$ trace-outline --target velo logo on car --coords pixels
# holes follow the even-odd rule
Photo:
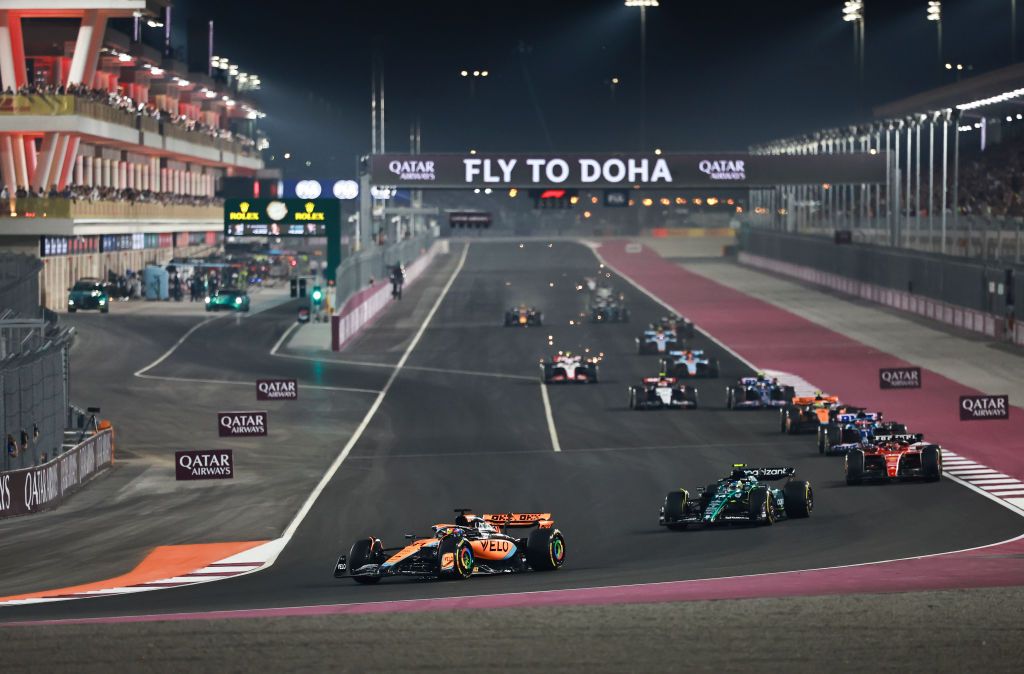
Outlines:
[[[256,384],[257,390],[257,400],[263,401],[272,400],[297,400],[297,380],[293,379],[275,379],[271,380],[257,380]]]
[[[218,428],[220,437],[234,437],[267,436],[267,411],[241,411],[239,412],[218,412]]]
[[[921,388],[921,367],[905,367],[903,368],[880,368],[879,373],[879,381],[881,389],[896,389]]]
[[[1009,419],[1009,404],[1007,395],[979,395],[977,396],[961,396],[959,400],[960,420],[966,420]]]
[[[233,475],[233,455],[232,450],[195,450],[191,451],[175,451],[175,475],[178,480],[232,479]]]

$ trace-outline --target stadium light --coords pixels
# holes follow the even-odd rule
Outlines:
[[[929,0],[927,8],[927,21],[941,21],[941,0]]]
[[[625,0],[625,6],[630,7],[659,7],[659,0]]]
[[[864,3],[859,0],[845,0],[842,12],[844,21],[849,22],[858,21],[862,21],[864,17],[863,15]]]

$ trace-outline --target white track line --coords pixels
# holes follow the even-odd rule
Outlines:
[[[553,415],[546,384],[541,381],[540,387],[543,406],[552,446],[553,452],[561,452],[561,449],[556,428],[554,422]]]
[[[224,316],[218,316],[216,317],[208,318],[197,324],[191,328],[173,345],[162,355],[145,367],[132,374],[136,377],[141,377],[144,373],[160,364],[171,355],[197,330],[207,324]]]
[[[272,348],[269,355],[277,355],[278,350],[293,331],[296,330],[300,323],[295,322],[287,329],[285,331],[277,341]]]
[[[196,383],[216,385],[232,385],[253,387],[255,382],[249,381],[225,380],[149,375],[137,375],[141,379],[169,381],[188,383]],[[380,391],[376,389],[368,389],[348,387],[339,387],[320,385],[301,384],[302,388],[307,389],[322,390],[336,392],[346,392],[370,394],[378,394]]]
[[[418,344],[429,324],[443,302],[463,267],[471,244],[466,243],[457,266],[412,340],[360,424],[304,503],[280,538],[281,544],[278,549],[262,568],[266,568],[273,564],[282,549],[286,546],[313,506],[320,495],[336,474],[372,420],[412,352]]]

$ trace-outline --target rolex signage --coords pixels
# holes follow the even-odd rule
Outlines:
[[[326,224],[340,222],[340,205],[337,199],[226,199],[224,203],[224,216],[225,234],[231,236],[259,235],[290,236],[323,236]]]

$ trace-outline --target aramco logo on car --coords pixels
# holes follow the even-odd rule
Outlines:
[[[257,388],[257,400],[263,401],[272,400],[297,400],[297,380],[293,379],[275,379],[271,380],[257,380],[256,384]]]
[[[267,436],[267,411],[241,411],[239,412],[218,412],[218,428],[220,437],[234,437]]]
[[[191,450],[175,452],[175,470],[176,480],[230,479],[234,476],[233,465],[233,450]]]

